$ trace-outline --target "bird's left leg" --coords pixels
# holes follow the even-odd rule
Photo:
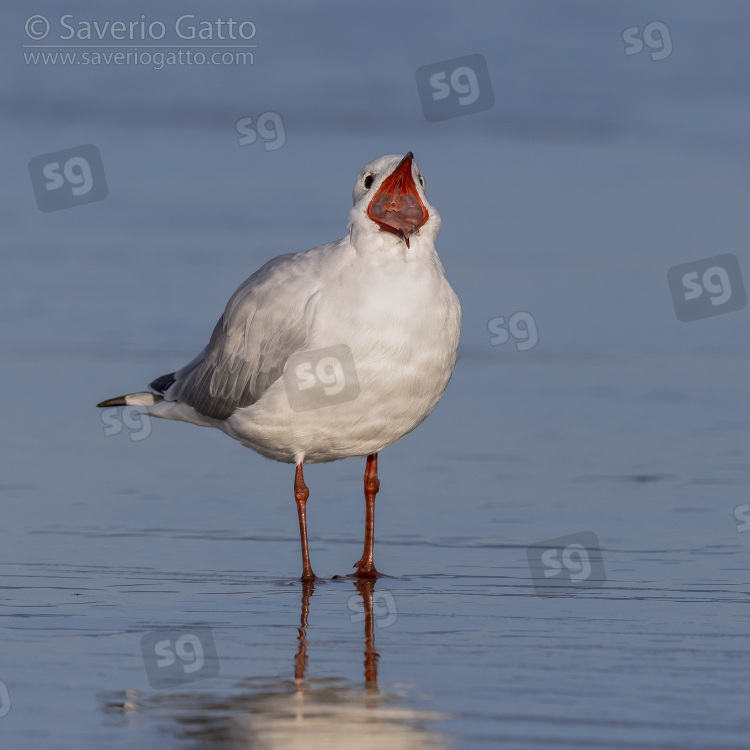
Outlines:
[[[368,454],[364,479],[364,491],[366,503],[366,517],[364,547],[363,555],[358,562],[354,564],[357,569],[354,575],[359,578],[376,578],[382,575],[375,569],[373,558],[374,532],[374,510],[375,500],[379,487],[379,481],[377,473],[377,453]]]

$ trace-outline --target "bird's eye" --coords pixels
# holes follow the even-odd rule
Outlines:
[[[419,174],[418,177],[420,184],[424,189],[425,183],[425,182],[424,178],[422,174]]]
[[[369,174],[365,177],[364,181],[364,185],[365,189],[369,189],[373,183],[374,181],[374,175],[370,174]]]

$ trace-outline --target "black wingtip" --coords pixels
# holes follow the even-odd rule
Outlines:
[[[112,398],[101,402],[96,405],[99,408],[111,407],[116,406],[122,406],[127,405],[126,396],[121,396],[119,397]]]

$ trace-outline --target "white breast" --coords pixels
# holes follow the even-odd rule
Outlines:
[[[352,352],[359,392],[355,399],[298,412],[291,407],[284,379],[280,379],[253,405],[239,410],[222,425],[224,431],[265,456],[287,462],[303,459],[310,464],[377,452],[406,435],[425,419],[442,395],[454,368],[460,327],[460,306],[432,246],[424,247],[414,241],[410,250],[393,255],[379,251],[362,257],[349,245],[327,261],[320,274],[321,283],[311,334],[303,350],[311,352],[344,344]]]

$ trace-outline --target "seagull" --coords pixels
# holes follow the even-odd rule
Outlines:
[[[363,556],[354,564],[356,578],[371,579],[381,577],[373,561],[375,498],[379,490],[378,453],[411,432],[428,416],[442,396],[454,369],[461,324],[461,308],[434,247],[442,219],[425,197],[425,180],[411,153],[383,156],[365,165],[356,180],[346,237],[309,250],[281,255],[267,262],[234,291],[203,352],[181,369],[152,380],[149,389],[102,401],[97,407],[141,405],[150,416],[217,428],[267,458],[296,465],[294,485],[302,552],[302,581],[316,581],[309,558],[306,512],[309,491],[303,477],[303,464],[328,462],[349,457],[366,456],[364,487],[366,512]]]

